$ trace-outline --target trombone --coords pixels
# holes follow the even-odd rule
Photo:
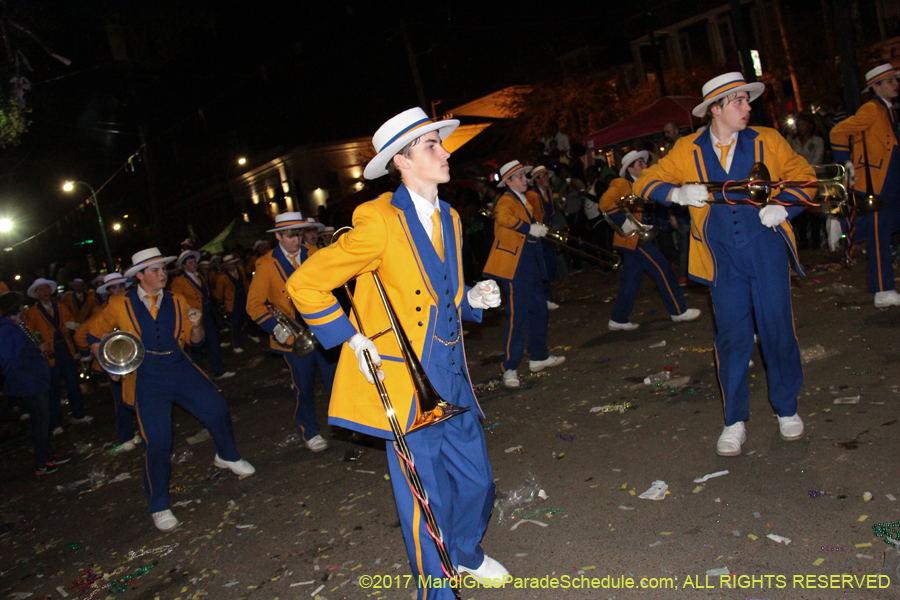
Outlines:
[[[348,282],[343,285],[350,300],[351,308],[361,333],[373,340],[393,330],[414,389],[414,399],[417,405],[417,415],[409,432],[441,422],[467,411],[468,407],[455,406],[440,397],[428,378],[406,335],[390,301],[377,270],[371,273],[391,326],[371,336],[366,335]],[[445,576],[449,579],[456,598],[460,598],[458,589],[460,576],[445,546],[443,536],[430,507],[428,496],[417,473],[414,458],[406,442],[404,433],[383,383],[378,376],[378,370],[373,362],[369,351],[365,350],[364,355],[369,372],[372,376],[395,439],[394,448],[406,468],[408,478],[412,486],[416,500],[425,518],[428,532],[434,542]],[[350,231],[353,227],[344,227],[334,232],[332,244],[336,243],[340,236]]]
[[[633,194],[622,198],[616,202],[616,206],[625,216],[627,221],[631,223],[633,227],[631,231],[625,232],[623,228],[616,224],[614,220],[605,212],[601,211],[602,216],[617,234],[624,239],[629,239],[638,235],[637,248],[641,247],[655,239],[659,233],[660,227],[642,223],[631,211],[630,208],[639,205],[644,206],[651,202]]]
[[[609,251],[571,235],[566,231],[562,231],[550,229],[543,238],[563,249],[581,256],[601,266],[604,266],[612,270],[617,270],[621,265],[621,258],[617,253]],[[495,213],[486,209],[482,209],[478,213],[490,219],[496,219]],[[579,244],[582,248],[587,248],[590,252],[575,247],[571,244]]]

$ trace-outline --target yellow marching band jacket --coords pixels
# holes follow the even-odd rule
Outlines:
[[[865,155],[863,144],[864,139],[867,150],[873,190],[876,195],[880,195],[883,191],[897,191],[898,177],[896,171],[892,176],[889,167],[891,160],[897,160],[898,143],[896,125],[891,123],[891,116],[885,103],[877,97],[860,107],[856,114],[835,125],[830,134],[830,138],[835,160],[841,164],[852,160],[855,170],[856,180],[852,189],[859,193],[865,193],[867,189],[866,178]],[[885,184],[890,188],[885,190]]]
[[[485,276],[508,280],[513,280],[531,224],[539,222],[535,214],[535,206],[540,204],[536,193],[530,191],[525,194],[528,207],[524,204],[512,192],[508,191],[500,197],[495,206],[495,224],[494,228],[495,240],[483,271]]]
[[[612,219],[621,226],[620,220],[623,223],[625,218],[617,204],[622,198],[632,194],[632,183],[626,178],[616,178],[610,184],[608,189],[601,197],[599,201],[599,207],[602,212],[607,214]],[[633,250],[637,249],[638,236],[634,235],[629,238],[625,238],[616,233],[613,241],[613,245],[618,248]],[[630,212],[640,221],[642,217],[642,210],[638,207],[627,207]]]

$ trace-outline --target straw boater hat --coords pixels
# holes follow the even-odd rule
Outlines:
[[[702,87],[703,101],[691,111],[693,115],[701,118],[705,116],[708,106],[723,97],[741,91],[747,91],[751,102],[757,98],[763,93],[765,85],[760,82],[746,83],[743,74],[739,72],[730,72],[711,79]]]
[[[125,277],[121,274],[117,272],[107,274],[103,279],[103,284],[97,288],[97,293],[101,294],[105,293],[108,288],[113,285],[124,283],[126,287],[132,283],[133,279],[129,277]]]
[[[325,225],[320,222],[319,222],[317,218],[312,217],[307,219],[307,222],[312,226],[316,227],[319,233],[320,231],[320,233],[325,230]]]
[[[193,258],[199,263],[201,256],[199,252],[191,250],[185,250],[178,256],[176,264],[180,268],[186,260],[190,258]]]
[[[861,92],[871,91],[873,84],[893,76],[894,77],[900,75],[900,72],[889,63],[886,63],[872,69],[866,73],[866,86]]]
[[[240,259],[239,259],[238,255],[234,254],[228,254],[224,256],[223,262],[226,264],[239,262]]]
[[[451,119],[433,122],[421,108],[416,107],[407,110],[391,118],[380,127],[373,137],[373,145],[377,153],[375,157],[368,163],[364,171],[365,179],[372,180],[387,174],[387,165],[398,152],[409,143],[427,133],[437,130],[442,141],[451,134],[460,124],[459,120]]]
[[[333,233],[335,232],[335,228],[332,226],[324,226],[323,232],[326,233]]]
[[[622,165],[619,171],[619,177],[625,177],[629,166],[640,158],[647,162],[649,155],[648,151],[639,151],[633,150],[625,155],[622,160]]]
[[[162,255],[157,247],[153,247],[135,253],[132,258],[133,265],[125,271],[124,276],[128,278],[134,277],[135,274],[151,266],[158,264],[166,265],[175,261],[176,257],[172,256],[168,257]]]
[[[527,176],[528,172],[528,167],[524,166],[518,160],[514,160],[502,166],[499,172],[500,182],[497,187],[506,187],[506,180],[514,174],[524,170]]]
[[[533,168],[531,172],[529,178],[533,180],[540,174],[545,172],[549,173],[550,177],[554,176],[554,171],[547,168],[543,165],[539,165]]]
[[[55,281],[43,278],[37,278],[27,290],[27,295],[32,298],[37,298],[35,291],[37,288],[43,285],[47,285],[53,290],[57,290],[57,284]]]
[[[309,223],[307,219],[304,218],[300,212],[285,212],[275,216],[275,228],[268,230],[268,232],[277,232],[292,229],[300,229],[310,227],[315,225]]]
[[[95,288],[100,285],[104,282],[105,276],[101,275],[97,276],[91,280],[91,285]]]

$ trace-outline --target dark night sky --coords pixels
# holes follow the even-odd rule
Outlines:
[[[149,2],[6,0],[9,17],[32,31],[57,53],[73,60],[68,68],[45,54],[37,45],[22,35],[10,36],[35,69],[27,74],[34,88],[27,94],[33,124],[20,145],[0,152],[0,216],[8,214],[20,220],[20,235],[30,235],[68,212],[87,194],[67,195],[57,190],[63,179],[78,178],[99,188],[139,146],[138,124],[144,122],[161,195],[175,196],[212,178],[226,176],[236,156],[259,154],[270,148],[371,134],[387,117],[418,103],[405,46],[404,27],[415,50],[427,101],[442,100],[442,110],[512,84],[524,83],[552,75],[554,57],[587,44],[602,47],[610,65],[631,61],[627,41],[647,31],[642,12],[652,10],[661,24],[669,23],[722,2],[676,0],[655,5],[605,1],[544,4],[469,2],[442,3],[402,2]],[[107,220],[126,212],[139,212],[146,204],[146,170],[139,164],[134,173],[120,173],[100,195]],[[130,61],[113,61],[107,33],[110,22],[120,26]]]

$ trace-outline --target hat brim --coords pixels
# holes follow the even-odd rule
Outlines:
[[[126,287],[132,284],[134,280],[130,277],[123,277],[123,278],[115,280],[109,282],[97,287],[96,292],[100,294],[105,293],[110,286],[119,284],[124,283]]]
[[[316,224],[304,223],[302,224],[295,224],[277,227],[266,231],[270,233],[274,233],[288,230],[293,229],[303,229],[315,226]]]
[[[39,279],[30,286],[27,291],[27,296],[34,299],[38,299],[34,292],[39,287],[43,285],[47,285],[51,287],[52,291],[57,289],[57,283],[52,280],[43,279]]]
[[[900,77],[900,70],[896,69],[891,70],[880,75],[877,79],[862,89],[861,93],[869,92],[876,83],[883,81],[890,77]]]
[[[619,172],[619,177],[625,177],[627,170],[632,164],[638,160],[642,159],[646,162],[649,157],[649,151],[639,151],[633,159],[627,163],[623,163],[623,164]]]
[[[765,84],[761,82],[752,82],[728,90],[716,95],[696,106],[692,111],[693,116],[701,118],[705,116],[708,106],[722,98],[741,91],[748,91],[750,103],[761,96],[765,88]]]
[[[530,173],[528,177],[533,180],[534,178],[535,177],[544,173],[548,173],[550,177],[552,177],[556,174],[553,170],[547,169],[543,169],[536,173],[535,174],[533,170],[532,173]]]
[[[189,253],[177,258],[177,266],[182,266],[183,262],[189,259],[189,258],[193,258],[199,262],[201,257],[200,253],[196,251],[189,251]]]
[[[145,269],[158,264],[166,265],[176,261],[177,257],[172,256],[170,257],[163,257],[135,266],[130,267],[123,275],[127,278],[133,278],[136,274]]]
[[[364,178],[368,180],[374,180],[387,174],[387,164],[402,148],[412,141],[432,131],[438,130],[441,140],[446,139],[459,126],[460,120],[450,119],[432,123],[415,129],[400,137],[380,151],[367,165],[364,171]]]

